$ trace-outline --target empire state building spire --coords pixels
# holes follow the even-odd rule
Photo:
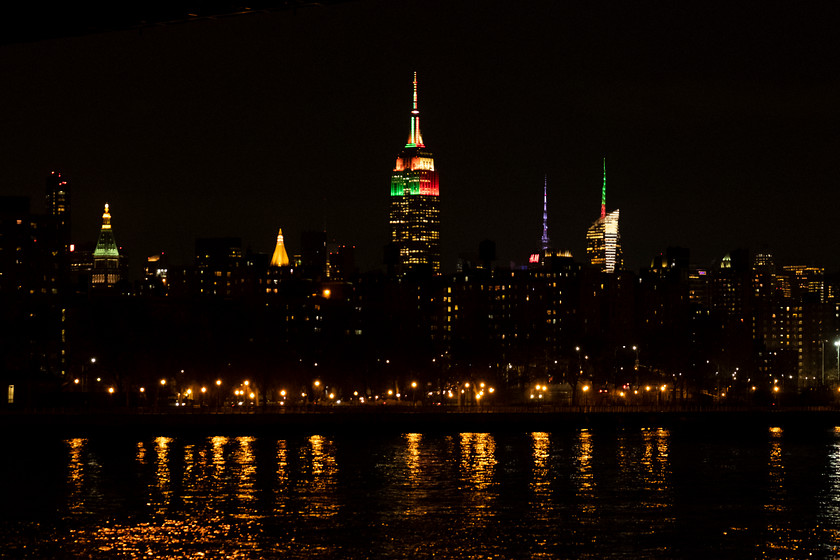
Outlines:
[[[420,129],[418,103],[417,88],[417,73],[414,71],[413,90],[413,107],[411,113],[411,126],[408,141],[405,147],[423,147],[425,146],[423,142]]]
[[[394,273],[401,275],[410,273],[435,274],[440,273],[440,194],[438,177],[432,152],[426,148],[420,132],[417,96],[417,77],[415,71],[413,83],[413,102],[411,114],[411,126],[408,142],[398,155],[391,173],[389,221],[390,229],[389,261],[394,265]]]

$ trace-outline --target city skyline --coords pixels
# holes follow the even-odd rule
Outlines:
[[[175,263],[192,263],[195,238],[237,235],[253,250],[271,254],[279,227],[283,228],[290,254],[298,252],[301,231],[326,228],[330,239],[355,246],[362,270],[379,265],[387,238],[387,184],[395,138],[404,136],[405,86],[415,68],[423,87],[424,123],[444,174],[441,235],[443,271],[452,271],[459,253],[475,253],[482,238],[495,240],[500,263],[523,263],[540,247],[543,192],[547,176],[549,232],[554,245],[585,261],[585,231],[595,218],[602,157],[610,160],[611,207],[621,208],[622,247],[627,268],[636,270],[670,245],[690,248],[693,261],[704,265],[737,247],[771,251],[779,262],[838,267],[825,248],[838,238],[829,220],[816,219],[817,208],[836,205],[837,81],[826,72],[839,50],[829,32],[836,14],[768,7],[758,14],[736,7],[721,13],[695,6],[657,11],[601,4],[578,8],[539,3],[516,9],[492,3],[476,15],[469,4],[354,2],[324,8],[264,14],[7,46],[0,48],[0,67],[13,86],[2,94],[6,109],[0,194],[30,194],[35,212],[42,210],[44,175],[57,169],[70,181],[73,195],[73,243],[95,243],[103,204],[111,204],[118,241],[130,253],[133,277],[147,256],[165,251]],[[396,25],[410,14],[424,33],[420,50]]]

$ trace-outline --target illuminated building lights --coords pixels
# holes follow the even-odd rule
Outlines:
[[[411,114],[411,126],[408,141],[398,156],[391,175],[390,206],[389,218],[391,230],[390,240],[396,247],[400,266],[403,272],[420,267],[431,267],[432,272],[440,272],[440,211],[438,173],[435,169],[433,154],[426,149],[420,132],[419,115],[417,100],[417,81],[415,72],[413,86],[413,104]]]
[[[284,243],[284,238],[282,233],[282,229],[279,229],[277,239],[276,246],[270,262],[270,266],[275,267],[280,267],[289,266],[290,262]]]
[[[591,265],[598,267],[602,272],[613,273],[622,268],[623,264],[619,228],[619,209],[609,213],[606,212],[606,183],[605,160],[604,163],[604,176],[602,188],[601,209],[601,215],[589,228],[586,235],[587,245],[587,252]]]
[[[101,229],[94,252],[94,264],[91,282],[94,287],[112,287],[121,279],[120,264],[120,253],[112,230],[109,204],[105,203]]]

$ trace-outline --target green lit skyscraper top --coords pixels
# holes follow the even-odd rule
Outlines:
[[[408,141],[398,156],[391,177],[390,218],[390,240],[398,252],[398,270],[402,273],[425,270],[435,273],[440,272],[440,210],[438,176],[432,153],[426,149],[420,131],[417,97],[417,78],[415,72],[413,86],[413,103]]]
[[[94,260],[93,272],[91,278],[91,284],[93,288],[110,288],[115,286],[122,278],[120,267],[121,261],[121,255],[112,230],[110,208],[106,202],[102,219],[102,225],[93,256]]]

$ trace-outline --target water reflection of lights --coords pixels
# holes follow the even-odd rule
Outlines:
[[[641,461],[643,481],[646,489],[657,491],[663,491],[668,489],[669,459],[669,431],[663,428],[659,428],[655,430],[646,430],[642,432],[643,442],[643,453]]]
[[[144,465],[147,463],[146,458],[146,451],[144,443],[142,441],[137,443],[137,454],[136,459],[139,464]]]
[[[593,515],[595,511],[595,495],[596,485],[592,462],[593,454],[592,433],[587,429],[581,429],[579,435],[578,442],[576,448],[575,457],[577,465],[577,473],[576,477],[577,485],[577,494],[580,501],[582,514]]]
[[[239,437],[235,440],[238,444],[238,448],[233,456],[234,463],[238,471],[237,476],[238,482],[236,496],[241,502],[253,502],[256,498],[255,482],[256,472],[256,462],[253,449],[254,437]],[[251,506],[246,506],[247,510]]]
[[[275,512],[284,512],[288,506],[289,502],[289,487],[290,481],[288,452],[286,440],[278,440],[276,444],[276,457],[277,467],[276,474],[278,487],[274,493],[275,501]]]
[[[164,437],[159,437],[154,440],[156,457],[155,465],[156,469],[156,487],[159,494],[159,499],[152,498],[150,504],[154,509],[155,513],[162,514],[166,512],[172,497],[171,479],[171,475],[169,463],[169,455],[170,451],[169,447],[173,440],[172,438]]]
[[[784,512],[784,466],[782,460],[782,442],[783,430],[779,427],[771,427],[769,430],[770,444],[768,464],[769,494],[769,499],[765,507],[766,511],[780,512]]]
[[[791,541],[790,519],[786,517],[785,468],[783,462],[783,429],[779,427],[770,427],[769,432],[768,483],[767,500],[763,508],[767,515],[766,539],[763,552],[765,556],[771,552],[775,554],[784,550],[793,553],[799,549],[799,543]]]
[[[405,435],[405,438],[407,442],[407,451],[406,456],[408,471],[408,477],[411,484],[416,486],[420,481],[420,454],[419,445],[423,435],[416,433],[410,433]]]
[[[83,454],[88,440],[81,437],[65,441],[69,448],[69,459],[67,480],[69,488],[69,493],[68,502],[70,511],[75,513],[84,509],[83,491],[85,477],[84,469]]]
[[[461,469],[467,479],[476,489],[481,490],[488,488],[493,482],[493,478],[497,461],[495,457],[495,439],[491,434],[483,433],[461,433],[460,437],[461,441]]]
[[[533,432],[531,436],[533,447],[533,458],[534,462],[530,484],[532,490],[535,494],[540,495],[544,494],[548,490],[549,482],[549,471],[548,464],[550,437],[548,433],[544,432]]]
[[[337,482],[338,470],[335,457],[334,443],[321,435],[314,435],[309,438],[310,465],[311,479],[308,483],[308,487],[301,488],[303,494],[309,494],[310,498],[303,509],[302,514],[315,517],[326,517],[336,515],[339,511],[339,505],[336,500],[335,489]]]

